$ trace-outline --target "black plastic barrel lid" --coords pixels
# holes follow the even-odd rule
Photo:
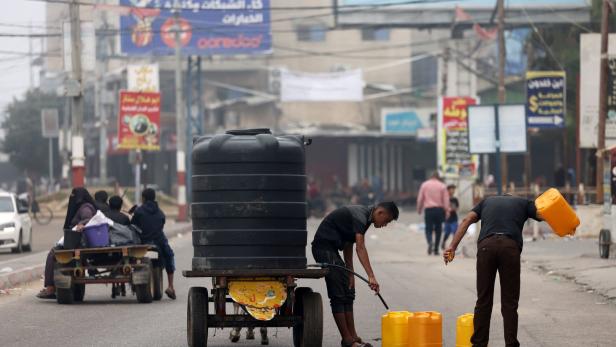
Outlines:
[[[254,129],[242,129],[230,130],[226,131],[226,134],[243,136],[253,136],[261,134],[272,134],[270,129],[266,128],[256,128]]]

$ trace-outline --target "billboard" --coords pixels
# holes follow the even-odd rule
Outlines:
[[[160,106],[161,102],[160,93],[154,92],[144,92],[120,91],[120,107],[118,121],[118,149],[137,149],[154,151],[160,149]]]
[[[580,77],[579,81],[580,113],[579,135],[580,141],[580,148],[596,148],[598,139],[599,90],[600,70],[600,34],[590,33],[580,35]],[[608,118],[606,121],[606,133],[605,140],[608,147],[616,144],[616,116],[612,119]],[[609,34],[608,54],[610,58],[616,56],[616,34]]]
[[[461,8],[472,17],[473,21],[459,21],[459,24],[465,24],[471,27],[474,23],[485,24],[493,21],[493,14],[496,2],[495,0],[423,0],[419,1],[397,0],[337,0],[336,19],[338,26],[357,26],[374,25],[418,28],[427,27],[443,27],[450,28],[455,18],[456,8]],[[507,24],[528,26],[529,20],[535,24],[585,22],[590,21],[591,0],[507,0],[506,5]]]
[[[159,83],[159,68],[158,64],[142,64],[138,65],[127,65],[127,84],[128,90],[133,91],[153,92],[157,92],[160,90]]]
[[[444,176],[449,177],[458,177],[463,176],[468,177],[475,176],[477,172],[478,162],[478,157],[471,154],[470,151],[468,137],[468,107],[474,105],[478,104],[478,99],[469,97],[444,97],[439,100],[438,115],[438,165]]]
[[[565,71],[528,71],[526,74],[526,113],[529,127],[548,128],[563,128],[565,124],[566,98],[566,78]]]
[[[228,55],[270,53],[272,46],[270,23],[270,0],[251,0],[247,1],[229,0],[194,0],[192,1],[181,1],[180,23],[181,33],[180,38],[183,54],[196,55]],[[121,50],[125,55],[174,55],[176,22],[172,1],[148,0],[120,0],[120,5],[129,7],[130,11],[120,19],[121,37]]]
[[[280,98],[282,102],[305,101],[362,101],[364,84],[362,70],[358,69],[346,71],[325,73],[311,73],[292,71],[285,69],[281,69],[281,85]]]
[[[434,110],[430,108],[419,109],[409,108],[383,108],[381,111],[381,132],[388,134],[404,134],[419,137],[420,132],[423,140],[428,140],[425,138],[428,134],[429,130],[422,130],[425,129],[433,129],[430,123],[431,112]],[[432,131],[433,136],[434,131]]]

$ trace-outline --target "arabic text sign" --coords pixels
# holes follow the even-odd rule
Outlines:
[[[142,65],[128,65],[127,70],[127,85],[129,91],[158,92],[159,90],[159,69],[158,64],[144,64]]]
[[[269,53],[271,49],[270,12],[270,0],[195,0],[191,1],[181,1],[180,27],[181,31],[180,38],[183,53],[197,55],[223,55]],[[173,1],[148,0],[120,0],[120,5],[131,6],[130,14],[121,17],[120,24],[122,34],[121,39],[122,52],[129,55],[144,55],[148,54],[169,55],[174,54],[175,44],[176,22],[173,11]]]
[[[441,123],[439,127],[440,147],[439,153],[440,155],[439,165],[447,176],[470,176],[475,175],[478,163],[476,158],[472,156],[469,150],[468,133],[467,110],[469,106],[477,104],[477,99],[468,97],[443,97],[439,107],[440,114],[439,119]]]
[[[430,127],[430,113],[431,109],[392,108],[385,108],[381,110],[381,132],[386,133],[417,135],[420,130]]]
[[[364,84],[362,70],[358,69],[349,71],[326,73],[310,73],[291,71],[284,69],[281,72],[281,101],[285,102],[296,101],[363,101],[363,88]]]
[[[543,127],[548,128],[553,127],[562,128],[566,125],[564,124],[566,105],[566,76],[564,71],[528,71],[526,74],[526,88],[527,92],[526,109],[529,127]]]
[[[126,149],[160,150],[160,93],[154,92],[142,92],[120,91],[120,107],[118,121],[118,149]]]
[[[45,138],[55,138],[59,136],[60,129],[59,128],[59,118],[58,109],[41,109],[41,122],[42,136]]]

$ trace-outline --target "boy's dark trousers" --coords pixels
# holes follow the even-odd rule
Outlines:
[[[517,340],[518,320],[518,315],[517,311],[520,293],[520,257],[521,249],[514,240],[503,234],[492,234],[478,243],[477,264],[477,293],[478,297],[474,313],[474,333],[471,339],[473,347],[484,347],[488,345],[490,326],[490,320],[492,311],[495,279],[498,270],[501,292],[501,311],[504,323],[504,336],[507,347],[516,347],[521,346]]]

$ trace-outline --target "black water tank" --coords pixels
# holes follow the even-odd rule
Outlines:
[[[301,269],[306,267],[306,257],[305,252],[307,240],[306,221],[306,188],[304,140],[302,136],[273,136],[268,129],[231,130],[225,134],[198,138],[194,143],[192,161],[193,165],[192,182],[192,212],[194,257],[192,263],[193,270],[218,269]]]

